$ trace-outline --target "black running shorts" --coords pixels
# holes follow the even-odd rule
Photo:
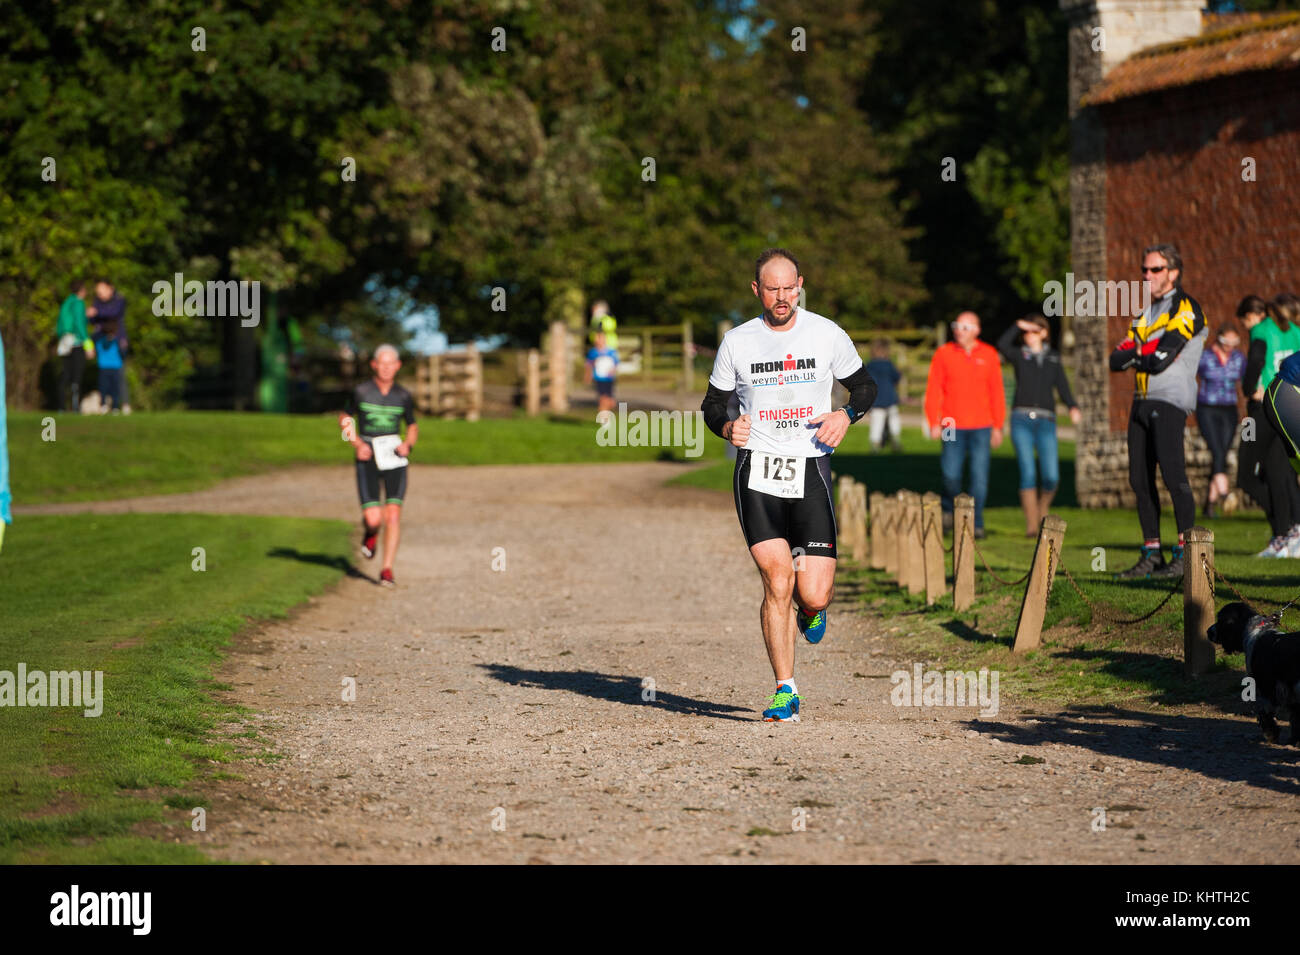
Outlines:
[[[399,468],[383,471],[378,469],[372,453],[371,459],[365,461],[355,460],[357,485],[362,508],[378,507],[382,504],[402,505],[405,493],[408,467],[404,466]],[[382,484],[383,497],[379,496]]]
[[[835,557],[837,531],[832,497],[829,456],[810,457],[805,461],[804,496],[798,499],[784,499],[748,488],[751,450],[739,449],[733,476],[733,491],[737,513],[748,546],[770,539],[785,539],[793,550],[798,549],[805,555]]]

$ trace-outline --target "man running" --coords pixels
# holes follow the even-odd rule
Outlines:
[[[826,609],[832,597],[836,559],[836,530],[828,456],[853,424],[868,412],[878,391],[848,335],[832,321],[798,306],[803,280],[793,254],[775,247],[759,255],[751,288],[762,304],[763,314],[727,332],[719,348],[702,408],[708,428],[738,449],[732,487],[742,531],[762,579],[764,595],[760,611],[762,632],[777,684],[763,721],[798,722],[801,701],[793,676],[796,629],[812,644],[822,639],[826,629]],[[831,412],[831,392],[836,379],[850,391],[849,404]],[[739,416],[731,420],[726,407],[734,394],[739,400]]]
[[[415,420],[413,399],[409,391],[394,381],[401,364],[397,348],[386,343],[376,349],[370,363],[375,378],[356,386],[340,419],[345,438],[354,446],[357,485],[363,511],[363,537],[360,553],[367,559],[374,558],[382,516],[384,528],[384,557],[379,583],[390,588],[395,585],[392,568],[400,536],[399,521],[407,480],[407,459],[418,438],[418,426]],[[407,425],[405,440],[401,437],[399,419]]]

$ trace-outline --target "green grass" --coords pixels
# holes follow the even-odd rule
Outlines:
[[[232,750],[212,740],[218,723],[240,718],[233,708],[214,702],[212,674],[233,634],[253,619],[276,618],[338,578],[347,564],[349,526],[342,522],[280,518],[132,514],[113,516],[26,517],[9,528],[0,564],[3,622],[0,628],[0,670],[82,670],[103,670],[103,713],[86,718],[81,707],[0,708],[0,862],[146,863],[203,861],[202,853],[185,844],[191,808],[203,805],[203,766],[231,762]],[[205,548],[206,571],[192,570],[194,547]],[[181,836],[179,845],[147,837],[164,830]]]
[[[352,458],[351,448],[342,441],[335,416],[293,416],[224,412],[168,412],[119,416],[48,415],[55,418],[55,441],[43,441],[45,413],[14,412],[8,417],[12,490],[17,505],[106,499],[197,490],[233,476],[259,473],[290,465],[329,465],[345,467]],[[595,424],[584,416],[531,418],[520,416],[507,419],[484,419],[479,422],[424,420],[414,462],[461,465],[687,460],[681,448],[598,446]],[[705,435],[704,458],[720,458],[723,446],[711,435]]]

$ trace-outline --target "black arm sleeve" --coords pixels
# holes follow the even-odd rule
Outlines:
[[[1250,343],[1246,366],[1241,382],[1244,396],[1250,399],[1258,387],[1264,365],[1267,349],[1264,339],[1254,339]]]
[[[1167,332],[1158,341],[1154,350],[1149,354],[1138,356],[1136,366],[1139,371],[1149,373],[1158,373],[1164,371],[1177,357],[1180,352],[1188,343],[1189,339],[1176,332]]]
[[[859,369],[844,379],[837,379],[849,392],[849,399],[848,404],[853,408],[853,421],[855,422],[865,415],[874,403],[878,390],[877,384],[863,364]]]
[[[1069,408],[1077,407],[1072,394],[1063,361],[1057,367],[1057,391],[1063,403]]]
[[[714,386],[710,382],[701,406],[705,422],[709,429],[720,438],[724,437],[722,429],[729,419],[728,414],[728,405],[735,391],[724,391]]]
[[[1018,350],[1014,347],[1014,338],[1019,329],[1018,325],[1012,324],[999,338],[996,345],[998,351],[1006,361],[1014,365],[1020,357]]]
[[[1137,348],[1132,346],[1128,347],[1121,345],[1112,351],[1109,360],[1109,365],[1112,372],[1122,371],[1135,364],[1138,353]]]

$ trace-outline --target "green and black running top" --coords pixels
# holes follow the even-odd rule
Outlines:
[[[360,384],[354,389],[344,411],[356,421],[356,434],[364,440],[383,435],[400,434],[399,420],[411,425],[415,423],[414,401],[410,392],[395,381],[385,396],[381,391],[373,379]]]

